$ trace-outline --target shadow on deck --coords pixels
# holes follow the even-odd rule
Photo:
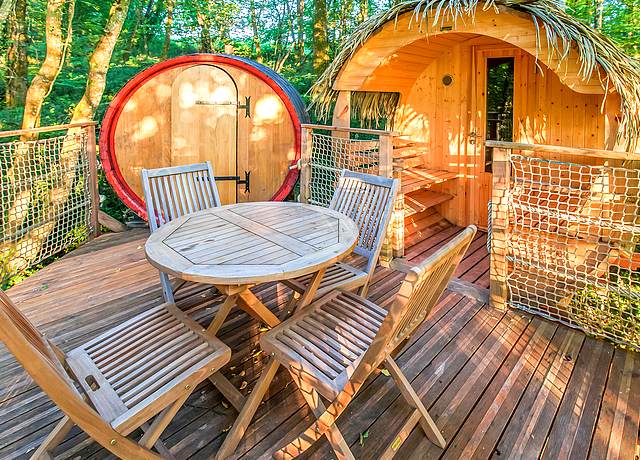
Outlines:
[[[518,311],[498,312],[454,287],[447,292],[397,360],[417,390],[449,443],[445,452],[430,443],[418,427],[399,450],[397,458],[587,458],[635,458],[640,414],[640,357],[567,328]],[[101,236],[11,289],[9,294],[31,320],[66,351],[162,300],[158,274],[144,259],[145,230]],[[4,458],[25,458],[38,444],[62,415],[2,347],[0,353],[0,456]],[[374,458],[387,445],[410,412],[389,377],[379,374],[368,381],[338,424],[357,458]],[[210,383],[206,383],[196,390],[162,437],[176,458],[212,458],[236,415]],[[250,458],[270,458],[272,452],[311,424],[311,414],[288,375],[280,371],[235,455]],[[220,337],[235,353],[223,372],[245,393],[258,376],[265,357],[258,348],[259,324],[236,308],[221,330]],[[460,230],[435,216],[427,216],[407,227],[407,260],[421,260]],[[462,285],[476,284],[478,293],[489,285],[486,234],[479,233],[455,275]],[[219,299],[203,286],[190,286],[178,296],[178,305],[206,325],[216,311]],[[61,458],[104,458],[108,454],[75,428],[56,453]],[[368,297],[384,306],[391,303],[403,274],[379,267]],[[283,308],[289,293],[280,285],[268,284],[255,289],[256,294],[275,312]],[[309,452],[308,458],[329,458],[332,453],[324,440]]]

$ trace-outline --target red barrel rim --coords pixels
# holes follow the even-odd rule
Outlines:
[[[295,165],[301,157],[301,123],[308,120],[303,104],[298,94],[292,95],[286,91],[295,91],[291,85],[269,68],[249,59],[234,56],[219,54],[194,54],[173,58],[153,65],[134,76],[115,96],[108,107],[102,122],[99,142],[101,163],[107,180],[121,200],[132,210],[146,221],[147,215],[144,200],[133,191],[122,175],[117,160],[115,152],[115,130],[122,111],[129,100],[138,89],[153,77],[164,71],[180,67],[198,64],[225,64],[242,69],[264,81],[280,98],[284,104],[294,126],[295,156],[290,165]],[[271,197],[271,201],[283,201],[292,190],[298,178],[299,172],[297,167],[289,170],[279,190]],[[298,108],[291,99],[292,96],[297,96]]]

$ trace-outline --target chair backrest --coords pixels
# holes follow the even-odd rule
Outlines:
[[[152,232],[166,223],[186,214],[214,207],[220,206],[220,200],[215,181],[213,170],[210,162],[189,165],[154,169],[143,169],[141,173],[142,183],[146,205],[149,224]]]
[[[473,225],[468,227],[435,253],[419,264],[411,268],[405,278],[396,297],[374,339],[351,377],[353,383],[362,382],[380,363],[390,353],[421,324],[439,300],[476,233],[477,229]]]
[[[330,203],[329,208],[348,216],[354,220],[359,229],[359,238],[354,252],[367,258],[368,262],[366,271],[371,274],[376,265],[393,211],[399,185],[397,179],[386,178],[368,174],[343,170],[336,189]]]
[[[0,290],[0,339],[37,384],[58,407],[77,425],[90,436],[114,454],[131,458],[157,459],[159,457],[118,433],[85,401],[74,385],[73,381],[65,369],[62,361],[63,357],[62,353],[55,350],[52,345],[15,306],[6,294]]]

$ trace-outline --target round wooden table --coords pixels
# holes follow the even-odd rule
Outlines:
[[[312,280],[294,308],[300,308],[312,301],[326,269],[352,251],[358,238],[358,228],[351,219],[335,211],[307,204],[284,202],[260,202],[235,204],[209,209],[181,217],[161,227],[150,236],[145,245],[146,256],[150,263],[160,270],[185,280],[211,284],[227,296],[207,331],[215,336],[234,305],[238,306],[259,320],[273,327],[281,321],[249,289],[256,284],[287,279],[313,273]],[[247,400],[221,373],[213,374],[211,380],[240,413],[224,444],[223,453],[234,449],[252,417],[277,368],[270,361]]]
[[[145,245],[146,256],[150,263],[160,270],[184,280],[212,284],[229,297],[209,328],[216,333],[232,306],[236,304],[258,319],[273,327],[279,323],[278,318],[248,289],[256,284],[287,279],[314,273],[312,281],[298,302],[297,309],[312,300],[326,268],[351,252],[357,241],[358,228],[350,218],[335,211],[307,204],[286,202],[259,202],[236,204],[213,208],[181,217],[163,226],[151,235]]]

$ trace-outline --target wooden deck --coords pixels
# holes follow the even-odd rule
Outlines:
[[[397,458],[597,458],[633,459],[638,452],[638,431],[640,415],[640,356],[587,337],[581,333],[517,311],[500,312],[457,292],[448,291],[397,360],[423,399],[449,443],[445,452],[429,443],[418,427],[400,450]],[[158,273],[144,260],[145,230],[102,236],[23,282],[9,293],[27,315],[65,350],[161,301]],[[26,458],[61,415],[2,347],[0,351],[0,458]],[[357,458],[375,458],[409,414],[390,378],[380,373],[367,383],[338,423]],[[212,458],[236,415],[208,382],[197,389],[162,438],[177,458]],[[269,459],[272,451],[311,424],[311,413],[286,374],[281,371],[237,452],[237,457]],[[260,325],[236,309],[221,330],[221,337],[235,353],[224,373],[245,393],[259,374],[264,357],[257,346]],[[433,214],[407,224],[408,260],[420,260],[460,230]],[[485,234],[479,234],[456,274],[459,285],[475,284],[479,293],[488,285],[488,261]],[[191,286],[178,296],[178,305],[206,325],[216,310],[218,300],[207,288]],[[105,458],[107,453],[75,429],[57,452],[59,458]],[[369,297],[385,306],[392,301],[403,274],[379,267]],[[273,311],[280,310],[288,297],[285,287],[270,284],[254,289]],[[328,458],[332,455],[324,441],[310,451],[308,458]]]

